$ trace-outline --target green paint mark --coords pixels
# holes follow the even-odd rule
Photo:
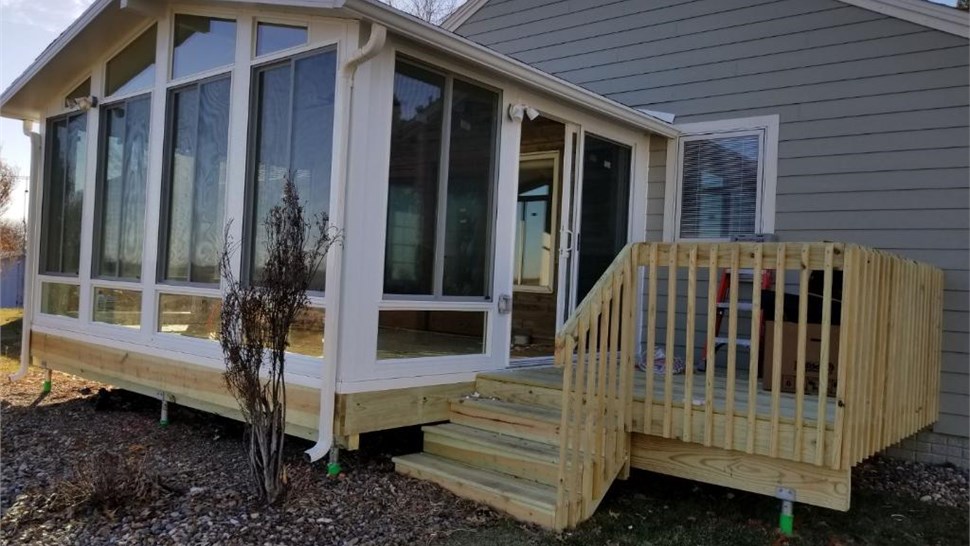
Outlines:
[[[793,536],[793,526],[794,518],[793,514],[787,514],[781,513],[779,520],[779,526],[780,530],[784,535],[789,536]]]
[[[334,477],[340,474],[342,471],[341,467],[339,463],[328,463],[327,468],[327,472],[328,476]]]
[[[42,389],[42,393],[46,394],[51,392],[52,390],[52,381],[50,380],[45,380],[43,383]]]

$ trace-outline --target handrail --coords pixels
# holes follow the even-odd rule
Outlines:
[[[591,515],[614,479],[629,469],[630,433],[632,426],[632,380],[634,364],[635,316],[637,289],[636,244],[629,244],[621,251],[557,334],[555,357],[556,365],[563,368],[563,386],[561,404],[559,479],[557,494],[557,527],[572,527]]]

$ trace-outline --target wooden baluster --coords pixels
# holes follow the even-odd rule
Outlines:
[[[695,328],[698,248],[696,244],[690,245],[688,267],[687,308],[686,327],[684,403],[683,440],[689,442],[693,441],[692,419],[693,399],[693,380],[695,352]]]
[[[740,246],[734,243],[731,247],[731,264],[728,318],[728,339],[727,370],[725,404],[725,424],[724,447],[728,449],[735,449],[734,438],[735,399],[737,354],[738,314],[740,259]]]
[[[586,371],[584,394],[582,443],[583,463],[583,481],[581,514],[585,517],[589,512],[590,502],[594,496],[595,471],[594,467],[595,455],[595,443],[593,437],[595,433],[596,412],[595,389],[595,378],[598,366],[597,343],[599,336],[599,319],[601,310],[597,301],[593,300],[590,319],[589,360]]]
[[[827,422],[827,392],[829,377],[829,363],[831,359],[832,300],[833,280],[834,246],[828,243],[825,247],[821,330],[820,345],[820,358],[818,404],[816,428],[816,449],[814,461],[816,465],[824,464],[826,426]]]
[[[673,362],[675,357],[676,311],[677,307],[676,300],[678,268],[678,246],[675,242],[670,248],[668,259],[668,286],[666,315],[667,319],[666,326],[666,339],[664,369],[664,399],[663,438],[670,438],[672,434],[672,422],[673,374]]]
[[[636,331],[639,322],[635,314],[641,312],[636,303],[640,301],[639,284],[639,255],[643,248],[643,244],[634,246],[631,252],[631,258],[626,267],[626,281],[623,302],[623,318],[621,347],[624,355],[623,364],[623,372],[624,382],[622,386],[624,419],[621,443],[619,447],[620,455],[624,465],[623,469],[624,477],[629,476],[632,424],[634,358],[634,353],[636,342],[638,338]]]
[[[643,434],[652,434],[652,421],[654,390],[654,380],[653,361],[656,347],[657,313],[657,288],[658,252],[658,244],[654,243],[650,245],[649,257],[647,319],[647,339],[646,352],[644,356],[645,377],[646,385],[645,389]]]
[[[750,328],[751,340],[749,355],[748,378],[748,402],[746,452],[750,454],[754,453],[757,429],[758,367],[762,329],[762,288],[763,266],[763,245],[757,245],[754,250],[753,263],[752,301],[751,324]]]
[[[616,466],[619,460],[617,446],[619,435],[622,426],[619,421],[622,417],[620,384],[622,384],[622,375],[625,371],[623,367],[623,359],[620,352],[620,343],[622,339],[620,333],[621,325],[621,308],[627,272],[625,263],[623,268],[619,269],[614,273],[612,289],[612,298],[610,312],[609,364],[608,368],[607,397],[607,433],[606,444],[607,448],[605,452],[609,459],[606,475],[607,480],[612,479],[616,471]]]
[[[582,458],[582,435],[585,416],[584,384],[588,357],[587,352],[588,338],[590,327],[590,313],[585,309],[579,323],[578,334],[578,349],[572,404],[573,408],[572,415],[573,421],[571,425],[572,430],[570,447],[572,464],[570,471],[576,474],[571,495],[571,521],[578,521],[582,507],[583,487],[584,479],[583,474],[584,470]]]
[[[795,424],[792,460],[801,462],[803,458],[803,436],[806,371],[807,336],[808,292],[810,254],[810,246],[804,243],[801,247],[800,260],[799,283],[798,335],[797,335]]]
[[[594,422],[596,447],[595,452],[599,465],[597,479],[604,483],[607,470],[606,466],[606,429],[608,425],[606,417],[607,407],[606,389],[608,376],[608,368],[611,361],[610,348],[608,344],[610,332],[610,299],[612,287],[612,281],[609,285],[605,286],[600,299],[601,303],[599,337],[599,357],[596,376],[596,393],[595,418]]]
[[[715,354],[717,287],[719,280],[718,257],[718,247],[715,243],[709,246],[707,308],[706,348],[705,363],[705,387],[704,402],[705,412],[704,445],[709,447],[713,444],[714,422],[714,374],[716,363]]]
[[[779,243],[776,248],[774,318],[772,369],[771,416],[770,457],[778,458],[779,443],[781,372],[784,313],[785,276],[786,272],[786,243]]]
[[[854,244],[845,248],[843,297],[842,304],[842,315],[840,323],[840,338],[836,414],[832,448],[832,469],[850,468],[851,444],[845,437],[850,431],[856,409],[853,405],[855,385],[851,383],[853,372],[853,352],[855,325],[858,319],[858,287],[860,279],[858,273],[861,266],[858,248]]]
[[[559,434],[559,489],[557,493],[557,517],[563,526],[567,525],[572,493],[575,489],[574,480],[576,474],[575,465],[571,463],[572,452],[568,447],[575,444],[571,437],[574,408],[572,403],[575,366],[573,360],[573,352],[576,347],[576,340],[571,333],[566,333],[561,348],[557,345],[556,359],[563,369],[563,389],[561,399],[561,412]]]

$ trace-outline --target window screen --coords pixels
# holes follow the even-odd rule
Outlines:
[[[759,168],[762,151],[760,134],[719,137],[688,140],[684,142],[681,188],[680,219],[680,238],[728,238],[734,235],[751,234],[757,231]]]

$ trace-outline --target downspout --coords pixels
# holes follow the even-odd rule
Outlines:
[[[35,228],[34,216],[31,212],[37,190],[38,161],[41,153],[41,135],[33,130],[33,121],[24,119],[22,129],[24,135],[30,138],[30,170],[28,186],[28,192],[25,208],[27,219],[25,238],[24,290],[20,366],[17,372],[8,376],[11,381],[17,381],[21,379],[27,374],[30,360],[30,340],[33,309],[33,285],[35,266],[35,254],[32,250],[33,246],[33,239],[32,234]]]
[[[349,94],[347,102],[347,117],[343,127],[342,136],[338,142],[341,150],[336,156],[342,158],[340,187],[346,188],[349,179],[350,157],[350,138],[351,132],[354,77],[358,66],[377,55],[386,43],[387,29],[382,25],[373,23],[366,43],[360,48],[353,52],[341,68],[341,77]],[[335,411],[337,371],[337,358],[325,371],[320,390],[320,406],[317,442],[309,449],[305,451],[305,456],[310,463],[320,460],[329,452],[333,444],[333,422]]]

